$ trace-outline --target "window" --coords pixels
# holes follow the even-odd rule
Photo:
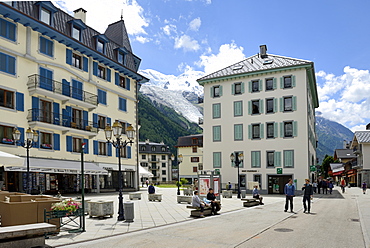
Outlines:
[[[148,167],[148,163],[144,162],[143,162],[139,164],[143,167]]]
[[[141,151],[146,151],[146,146],[141,146]]]
[[[274,85],[274,78],[267,78],[265,81],[265,83],[266,91],[271,90],[273,90],[275,88]]]
[[[161,147],[161,151],[164,152],[166,151],[166,147]]]
[[[261,156],[260,151],[251,151],[251,166],[252,168],[256,168],[261,167]]]
[[[97,76],[103,79],[107,78],[106,77],[106,68],[102,66],[98,65],[98,67]]]
[[[221,152],[213,152],[213,168],[221,168],[222,164],[221,163]]]
[[[96,50],[101,53],[104,53],[104,42],[98,39],[97,42],[97,49]]]
[[[79,153],[81,152],[81,148],[82,140],[83,139],[74,137],[72,139],[72,151],[75,152]]]
[[[252,82],[252,92],[259,92],[260,91],[259,86],[259,80],[255,80],[253,81]]]
[[[274,99],[272,98],[268,99],[266,99],[266,113],[274,113]]]
[[[127,78],[120,76],[119,75],[120,85],[119,86],[123,88],[126,88],[126,80],[125,79]]]
[[[156,147],[154,146],[152,146],[151,149],[151,151],[156,151]],[[155,158],[155,155],[152,155],[152,158],[154,156]]]
[[[199,162],[199,157],[191,157],[191,162]]]
[[[222,86],[218,85],[219,86],[215,86],[211,87],[211,97],[213,98],[222,96]]]
[[[241,101],[235,101],[234,104],[234,114],[235,118],[237,116],[242,116],[243,114],[243,102]]]
[[[253,124],[252,127],[252,139],[260,139],[260,124]]]
[[[16,25],[6,20],[0,18],[0,36],[4,38],[8,39],[12,41],[16,41]]]
[[[0,53],[0,71],[14,75],[16,74],[15,71],[15,70],[16,64],[15,66],[16,61],[15,57],[13,57],[3,53]]]
[[[292,88],[292,76],[284,76],[283,79],[283,87],[284,89],[288,88]]]
[[[213,140],[214,142],[221,141],[221,126],[213,126]]]
[[[266,124],[267,130],[266,129],[267,133],[267,138],[274,138],[275,136],[275,130],[274,125],[276,124],[272,123],[268,123]]]
[[[239,141],[243,140],[243,124],[235,124],[234,127],[234,139],[235,141]]]
[[[125,122],[120,122],[122,126],[122,130],[121,134],[126,134],[127,123]],[[144,148],[145,150],[145,145]]]
[[[14,127],[7,126],[1,125],[0,126],[0,141],[2,144],[13,145],[14,143],[13,139],[13,135],[12,135]]]
[[[123,158],[127,158],[128,157],[127,154],[128,154],[127,150],[128,146],[124,147],[123,146],[120,150],[120,154],[121,156],[119,157]]]
[[[162,168],[165,168],[166,167],[166,163],[162,163]]]
[[[166,155],[161,155],[161,159],[164,160],[166,160]]]
[[[44,54],[51,57],[53,56],[53,45],[54,45],[53,41],[50,40],[40,36],[39,41],[40,45],[39,49],[40,53]]]
[[[125,55],[123,53],[119,52],[117,52],[117,59],[118,63],[119,63],[124,65]]]
[[[53,149],[52,140],[52,134],[50,133],[44,132],[40,132],[40,139],[39,137],[40,144],[40,148],[45,149]]]
[[[72,58],[72,65],[77,68],[82,69],[82,57],[79,55],[75,53],[73,53]]]
[[[52,123],[52,102],[43,100],[40,100],[39,119],[41,122]]]
[[[238,95],[244,93],[243,90],[244,92],[243,88],[243,84],[240,82],[238,83],[236,83],[232,86],[234,87],[234,91],[233,93],[234,95]]]
[[[193,167],[193,173],[196,173],[198,171],[198,167]]]
[[[166,175],[166,170],[162,170],[162,175]]]
[[[119,110],[123,111],[127,111],[127,100],[124,98],[119,97]]]
[[[219,103],[214,104],[212,105],[213,109],[212,107],[213,111],[213,118],[220,118],[221,116],[221,109],[220,105],[222,104]]]
[[[44,8],[41,8],[40,16],[40,20],[45,23],[49,25],[51,25],[51,11],[48,10]]]
[[[284,111],[291,111],[293,110],[292,105],[292,97],[284,97]]]
[[[293,137],[293,122],[289,121],[290,122],[284,122],[284,137]]]
[[[266,152],[267,158],[266,156],[267,167],[274,167],[274,151],[268,151]]]
[[[106,105],[107,103],[107,92],[103,90],[99,89],[98,90],[98,103]]]
[[[146,159],[146,155],[142,155],[142,159],[146,160],[144,159]]]
[[[0,106],[2,107],[14,109],[14,92],[3,89],[0,88]]]
[[[98,128],[105,129],[107,123],[106,121],[107,117],[99,115],[98,116]]]
[[[72,31],[72,37],[77,40],[81,40],[80,39],[81,30],[75,26],[73,24]]]
[[[195,153],[197,153],[197,147],[195,146],[192,147],[192,152]]]
[[[254,182],[258,182],[260,189],[261,187],[261,175],[259,174],[254,174],[253,176],[253,180]]]
[[[252,103],[252,114],[260,114],[260,101],[258,100],[253,100]]]
[[[283,151],[284,157],[284,167],[291,168],[295,167],[294,166],[294,150],[285,150]]]
[[[197,138],[193,138],[192,140],[192,144],[195,145],[199,144],[198,143],[198,139]]]
[[[98,145],[98,155],[105,155],[106,157],[107,153],[107,143],[105,142],[100,142],[99,140]]]

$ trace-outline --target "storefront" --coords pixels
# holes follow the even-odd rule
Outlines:
[[[100,177],[99,184],[100,184],[100,188],[102,191],[106,191],[117,190],[119,189],[118,176],[119,178],[118,166],[117,164],[99,163],[98,164],[100,168],[100,169],[104,169],[108,173],[105,175]],[[121,167],[122,174],[123,184],[122,183],[123,190],[127,189],[131,190],[136,188],[137,183],[136,182],[136,166],[132,165],[122,164]]]

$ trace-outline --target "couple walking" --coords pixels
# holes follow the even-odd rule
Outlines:
[[[311,184],[309,179],[305,179],[305,183],[302,188],[303,194],[303,199],[304,213],[310,213],[311,205],[311,199],[313,195],[313,188]],[[289,182],[285,185],[284,190],[286,197],[285,209],[284,212],[287,212],[289,206],[292,213],[293,213],[293,199],[295,196],[295,186],[292,179],[289,179]]]

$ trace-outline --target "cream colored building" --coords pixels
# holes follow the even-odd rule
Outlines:
[[[357,174],[357,186],[360,187],[364,181],[369,185],[370,185],[370,124],[368,124],[365,131],[356,131],[354,134],[353,140],[352,140],[350,149],[353,149],[353,152],[356,157],[357,155],[357,162],[352,164],[352,169],[355,169]]]
[[[198,168],[203,166],[203,134],[198,134],[196,135],[184,136],[178,138],[178,142],[176,146],[177,150],[177,154],[183,156],[183,161],[179,165],[179,177],[187,179],[190,183],[194,182],[194,178],[198,178]]]
[[[118,160],[115,149],[111,144],[107,144],[103,129],[108,124],[112,124],[116,119],[125,126],[121,136],[126,140],[125,129],[130,123],[137,131],[137,95],[139,84],[149,80],[137,73],[141,59],[133,54],[123,20],[110,24],[103,35],[85,24],[86,10],[78,9],[73,17],[49,2],[38,1],[0,2],[0,54],[1,58],[0,77],[0,150],[9,153],[24,157],[27,151],[12,140],[12,132],[15,127],[21,131],[23,141],[25,130],[30,127],[39,133],[39,140],[30,151],[30,160],[32,188],[33,192],[76,192],[80,186],[80,176],[81,144],[86,143],[84,153],[86,181],[85,188],[97,193],[100,189],[114,190],[118,188]],[[129,189],[138,188],[137,159],[137,138],[132,145],[122,149],[123,187]],[[23,191],[26,186],[25,168],[17,168],[5,166],[1,168],[1,178],[7,189],[14,191]]]
[[[230,154],[235,152],[244,153],[244,160],[240,167],[240,173],[241,189],[247,188],[248,182],[258,181],[264,191],[270,193],[283,193],[283,188],[289,178],[293,178],[299,187],[304,183],[304,179],[314,177],[314,173],[310,173],[310,166],[315,164],[316,156],[315,109],[319,106],[313,62],[281,56],[266,54],[266,46],[260,46],[260,53],[197,80],[204,88],[204,147],[203,151],[204,159],[204,169],[220,169],[223,185],[229,181],[235,186],[238,184],[237,169],[231,163]]]

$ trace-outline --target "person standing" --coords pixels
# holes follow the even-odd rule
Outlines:
[[[302,188],[303,194],[303,199],[304,213],[310,213],[311,205],[311,199],[313,195],[313,188],[311,184],[309,179],[305,179],[305,183]],[[307,206],[306,203],[306,202],[308,202]]]
[[[290,209],[293,214],[293,198],[295,195],[295,187],[293,183],[293,180],[290,178],[287,184],[285,185],[284,190],[285,196],[286,194],[286,199],[285,208],[284,212],[287,212],[289,203],[290,203]]]
[[[363,194],[366,194],[367,185],[365,181],[362,183]]]
[[[343,177],[340,183],[340,186],[342,190],[342,193],[346,192],[345,191],[346,181],[344,179]]]
[[[315,180],[312,184],[314,194],[315,193],[317,193],[317,184]]]
[[[318,194],[322,193],[321,192],[322,184],[322,180],[319,180],[318,183]]]
[[[328,182],[325,178],[322,182],[323,195],[324,193],[327,194],[328,192]]]
[[[149,182],[148,178],[145,182],[145,183],[148,188]]]
[[[332,191],[334,186],[332,182],[333,181],[328,181],[328,183],[329,193],[332,194]]]

